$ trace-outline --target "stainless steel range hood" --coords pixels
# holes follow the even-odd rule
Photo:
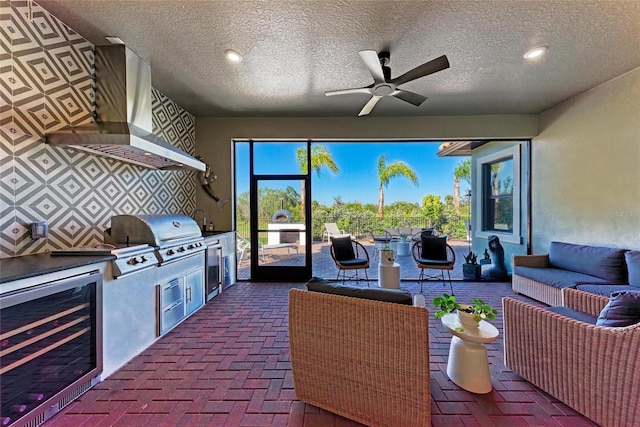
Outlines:
[[[74,149],[112,158],[150,168],[163,169],[188,169],[205,171],[207,167],[204,163],[166,142],[152,133],[152,98],[150,66],[124,45],[96,46],[95,58],[96,78],[96,109],[97,117],[95,122],[83,125],[67,127],[46,135],[47,144],[59,145]]]

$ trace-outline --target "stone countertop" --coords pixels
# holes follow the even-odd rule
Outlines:
[[[221,230],[216,230],[214,231],[203,231],[202,234],[203,237],[206,238],[208,237],[217,235],[222,234],[236,232],[233,230],[225,230],[227,231]]]
[[[102,262],[110,261],[115,259],[115,255],[67,256],[52,256],[48,253],[40,253],[42,254],[29,255],[0,259],[0,284],[45,274],[52,273],[69,269]]]

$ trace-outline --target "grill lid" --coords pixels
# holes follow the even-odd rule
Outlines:
[[[191,217],[184,215],[116,215],[111,218],[111,239],[118,243],[135,244],[140,244],[144,243],[160,247],[171,245],[181,240],[197,239],[201,239],[201,231],[197,223]]]

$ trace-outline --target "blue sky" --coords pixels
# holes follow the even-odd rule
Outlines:
[[[312,178],[313,199],[325,205],[332,205],[336,196],[340,196],[343,202],[377,203],[379,182],[377,176],[377,164],[379,156],[385,154],[387,164],[396,161],[405,161],[415,172],[419,181],[418,187],[403,177],[392,179],[384,191],[385,205],[398,201],[421,203],[423,197],[428,194],[440,195],[443,201],[446,194],[453,194],[453,172],[456,165],[466,157],[436,157],[440,142],[389,142],[383,143],[324,142],[341,172],[335,176],[329,169],[323,168],[319,176],[314,172]],[[283,173],[300,174],[295,155],[296,149],[305,145],[298,143],[270,143],[256,145],[255,153],[256,163],[255,174]],[[248,144],[243,144],[237,149],[238,160],[237,194],[249,191],[248,168],[240,165],[248,165]],[[470,187],[466,182],[461,182],[461,195]]]

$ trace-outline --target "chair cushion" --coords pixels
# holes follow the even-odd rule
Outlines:
[[[360,265],[364,266],[368,263],[366,259],[354,258],[353,259],[345,260],[338,260],[342,266],[356,266]]]
[[[446,237],[426,237],[424,231],[421,237],[421,253],[420,258],[427,260],[446,261],[447,259]]]
[[[355,255],[350,236],[343,236],[339,237],[335,236],[331,236],[331,240],[336,260],[340,261],[351,260],[355,258]]]
[[[552,267],[558,268],[599,277],[611,283],[626,283],[626,271],[624,259],[625,249],[620,249],[592,246],[572,244],[560,242],[551,242],[549,254],[549,261]]]
[[[410,292],[401,290],[389,289],[363,288],[353,287],[330,283],[323,279],[314,277],[307,282],[307,289],[310,291],[326,293],[359,298],[380,301],[409,305],[413,305],[412,296]]]
[[[625,257],[628,273],[628,281],[629,285],[636,287],[640,287],[640,251],[629,251],[625,253]]]
[[[597,326],[620,327],[628,326],[640,322],[640,292],[635,291],[622,291],[612,293],[609,301],[599,314],[596,324]]]
[[[567,307],[561,306],[556,307],[548,307],[547,310],[573,319],[594,325],[596,324],[597,318],[586,313],[581,312]]]
[[[417,262],[424,265],[441,266],[446,266],[451,265],[451,262],[447,260],[437,260],[429,259],[419,258],[418,257]]]

